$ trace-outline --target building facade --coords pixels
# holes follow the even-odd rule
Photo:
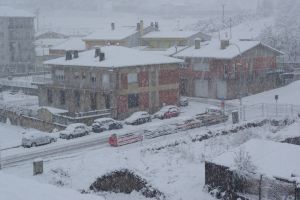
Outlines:
[[[34,70],[35,62],[34,37],[34,16],[24,11],[18,10],[13,9],[8,7],[0,7],[0,70],[1,74],[8,74],[12,75],[16,73],[27,73]]]
[[[109,46],[101,48],[101,57],[97,56],[97,50],[92,50],[80,53],[78,58],[74,58],[71,60],[65,60],[65,58],[61,58],[45,62],[51,67],[52,75],[52,82],[39,85],[39,102],[41,106],[49,106],[68,110],[71,115],[78,113],[86,113],[90,111],[110,109],[114,118],[123,119],[135,111],[144,110],[152,113],[158,110],[164,104],[177,104],[179,99],[179,68],[183,61],[178,59],[154,55],[119,46]]]
[[[211,41],[203,44],[199,41],[195,46],[184,50],[175,55],[175,57],[185,59],[186,63],[185,67],[181,69],[180,76],[180,88],[181,94],[186,96],[207,98],[220,99],[233,99],[268,90],[276,87],[279,76],[279,72],[277,66],[277,57],[282,53],[257,41],[234,41],[225,40],[221,41],[217,41]]]
[[[211,36],[208,35],[201,32],[191,31],[157,31],[155,32],[151,32],[147,34],[142,37],[143,45],[145,46],[149,46],[150,48],[159,49],[167,49],[171,47],[178,46],[193,46],[194,44],[195,39],[198,38],[202,41],[206,41],[211,39]]]
[[[83,38],[84,43],[85,41],[86,47],[87,49],[91,49],[97,46],[116,45],[118,45],[128,47],[132,47],[141,46],[142,44],[141,37],[146,34],[153,31],[157,31],[159,27],[158,28],[158,23],[151,23],[151,25],[146,27],[144,27],[144,21],[139,21],[141,22],[137,23],[136,27],[123,27],[117,28],[115,24],[116,23],[111,23],[111,29],[109,30],[105,30],[97,31]]]

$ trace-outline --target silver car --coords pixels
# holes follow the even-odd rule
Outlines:
[[[65,139],[71,139],[88,135],[90,131],[90,130],[85,124],[81,123],[74,123],[76,124],[71,124],[67,126],[67,128],[63,131],[60,132],[60,138]]]
[[[47,133],[33,132],[32,133],[28,133],[24,134],[23,138],[22,139],[21,145],[24,147],[33,147],[43,145],[49,144],[57,141],[58,140],[54,137],[47,135],[45,134]]]

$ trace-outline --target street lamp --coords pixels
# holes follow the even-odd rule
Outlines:
[[[241,91],[243,90],[245,85],[244,86],[244,81],[242,81],[242,77],[241,79],[242,73],[242,69],[243,71],[242,66],[243,66],[242,63],[242,55],[240,47],[235,43],[230,42],[230,45],[232,45],[236,47],[237,48],[239,52],[240,62],[235,64],[237,65],[235,66],[239,66],[237,67],[241,69],[240,70],[239,75],[240,73],[239,82],[239,93],[238,97],[239,95],[240,109],[240,114],[242,115],[243,112],[243,120],[245,120],[245,112],[242,111],[243,104],[242,102],[242,98],[244,94],[245,93]],[[242,116],[240,116],[240,119],[242,119]],[[243,86],[242,85],[243,82]]]

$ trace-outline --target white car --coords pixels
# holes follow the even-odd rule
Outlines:
[[[141,111],[133,113],[130,117],[125,120],[125,123],[129,125],[137,125],[142,124],[148,122],[152,121],[151,120],[151,117],[149,113],[145,111]]]
[[[70,124],[64,131],[60,132],[60,138],[65,139],[72,139],[77,137],[81,137],[89,134],[90,130],[85,124],[81,123],[76,123],[74,124]]]
[[[21,146],[26,147],[32,147],[49,144],[57,141],[57,139],[55,137],[51,136],[50,135],[46,133],[36,132],[33,132],[29,133],[25,133],[22,139]]]

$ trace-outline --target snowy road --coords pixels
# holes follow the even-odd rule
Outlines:
[[[90,138],[89,140],[85,140],[77,141],[72,143],[56,145],[54,146],[48,147],[44,149],[35,149],[29,152],[17,154],[18,155],[14,155],[2,157],[1,162],[2,168],[6,168],[14,166],[19,164],[25,162],[31,161],[35,159],[40,158],[44,159],[50,156],[52,156],[62,154],[75,152],[79,150],[85,149],[97,146],[99,147],[108,145],[107,143],[108,137],[103,137],[101,138]]]

